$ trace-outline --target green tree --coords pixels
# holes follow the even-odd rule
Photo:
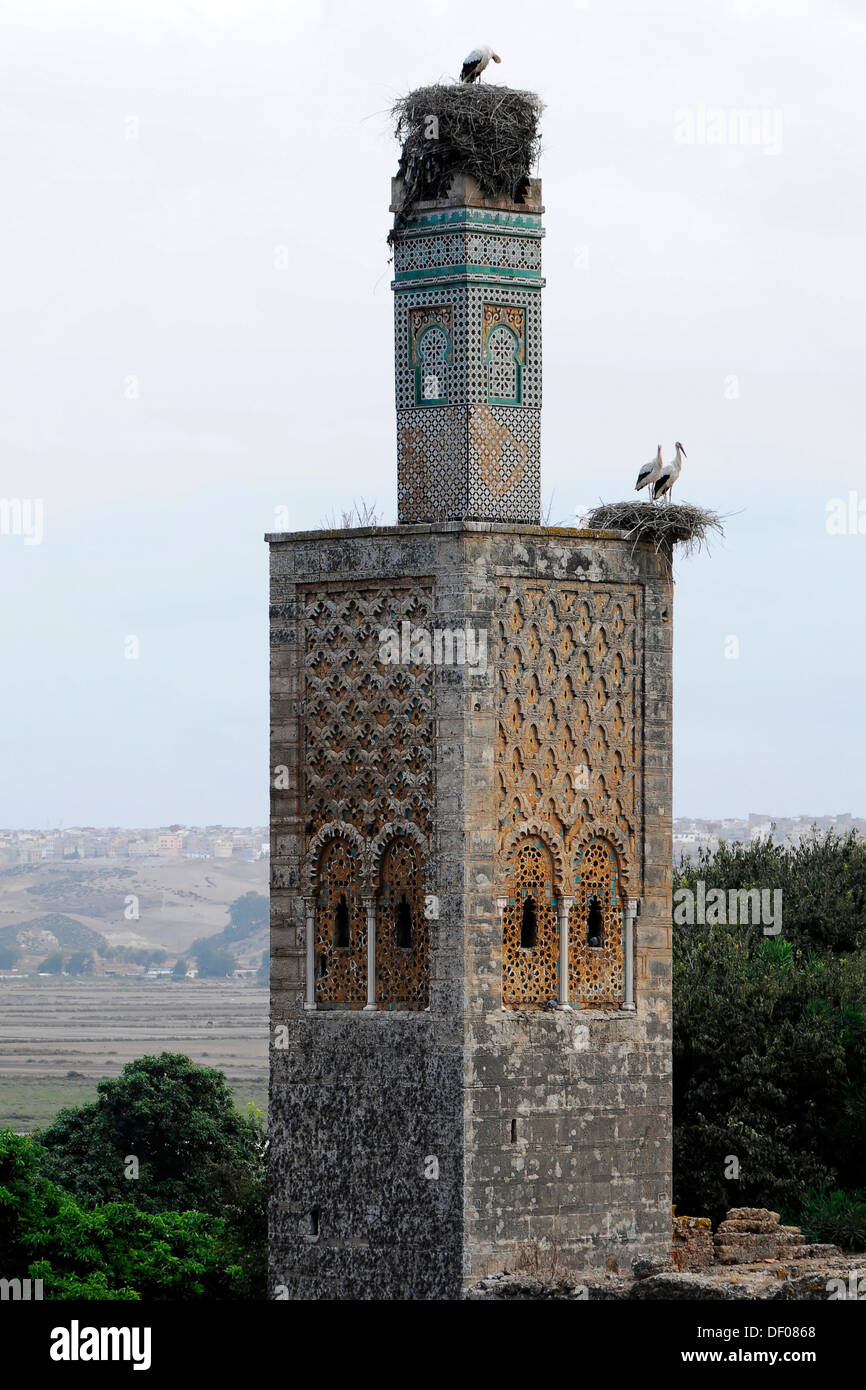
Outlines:
[[[230,951],[204,941],[196,944],[196,958],[200,976],[204,978],[223,978],[231,975],[235,967],[235,961]]]
[[[133,948],[129,959],[134,963],[140,964],[146,967],[157,966],[163,964],[167,957],[167,952],[161,948]]]
[[[266,1219],[266,1145],[262,1117],[253,1107],[245,1116],[238,1113],[223,1073],[196,1065],[185,1056],[164,1053],[157,1057],[143,1057],[125,1066],[120,1078],[99,1082],[97,1102],[63,1110],[39,1137],[45,1151],[42,1170],[45,1177],[86,1205],[123,1203],[150,1213],[194,1211],[226,1219],[226,1240],[233,1241],[251,1296],[264,1296],[267,1240]],[[138,1177],[128,1177],[131,1156],[137,1160]]]
[[[20,956],[20,950],[17,946],[9,944],[0,944],[0,969],[9,969],[13,967]]]
[[[270,980],[270,956],[268,951],[263,951],[260,966],[256,974],[256,983],[265,986],[269,986]]]
[[[57,974],[61,974],[63,970],[63,953],[58,951],[50,954],[38,967],[39,973]]]
[[[734,1205],[769,1206],[796,1220],[810,1190],[862,1185],[862,1154],[866,1145],[866,952],[858,946],[862,939],[862,849],[846,837],[829,836],[792,851],[760,841],[747,847],[727,847],[684,868],[677,888],[703,880],[708,888],[783,888],[783,936],[764,937],[760,926],[673,926],[674,1040],[673,1076],[675,1200],[682,1211],[719,1217]],[[733,1158],[739,1165],[739,1179],[731,1180]]]
[[[832,831],[803,840],[798,846],[777,845],[768,836],[745,843],[721,844],[715,852],[705,850],[681,866],[678,886],[694,888],[699,880],[708,888],[781,890],[785,940],[802,949],[838,954],[866,948],[866,845],[851,831],[842,836]]]
[[[144,1056],[126,1065],[118,1078],[100,1081],[96,1102],[62,1109],[39,1138],[46,1151],[44,1175],[74,1195],[100,1202],[125,1201],[151,1212],[192,1208],[219,1214],[219,1205],[211,1196],[209,1170],[212,1164],[258,1169],[261,1137],[257,1124],[238,1113],[224,1075],[216,1069],[197,1066],[186,1056],[164,1053],[159,1056]],[[128,1155],[138,1159],[138,1178],[126,1177]]]
[[[186,972],[188,968],[188,962],[179,958],[172,972],[172,977],[176,980],[183,980],[186,976]]]
[[[9,1129],[0,1131],[0,1260],[4,1271],[15,1271],[14,1277],[42,1279],[47,1299],[152,1300],[222,1299],[251,1297],[251,1286],[243,1268],[243,1253],[227,1220],[196,1211],[149,1214],[129,1204],[113,1203],[97,1207],[85,1206],[44,1176],[45,1154],[31,1136],[17,1136]]]
[[[251,934],[269,923],[269,898],[251,890],[233,901],[229,908],[230,925],[225,931],[226,939],[235,939]]]
[[[200,972],[204,974],[215,973],[209,968],[203,971],[201,967],[202,954],[209,961],[231,944],[266,927],[269,922],[269,898],[250,890],[235,900],[229,907],[230,923],[221,932],[207,938],[201,938],[193,942],[189,952],[199,961]],[[221,969],[216,973],[231,973]],[[224,961],[224,956],[218,956],[219,961]]]

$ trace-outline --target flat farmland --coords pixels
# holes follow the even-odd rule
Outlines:
[[[268,1064],[268,990],[245,981],[215,980],[176,982],[170,980],[32,979],[0,980],[0,1125],[26,1132],[49,1123],[60,1107],[95,1099],[97,1081],[118,1075],[126,1063],[139,1056],[167,1051],[185,1054],[198,1064],[217,1068],[225,1074],[241,1111],[252,1100],[266,1111]]]

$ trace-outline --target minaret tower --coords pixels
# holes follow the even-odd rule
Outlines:
[[[539,524],[540,516],[541,314],[541,219],[541,181],[531,179],[525,199],[518,206],[505,199],[484,198],[471,175],[457,173],[445,198],[415,203],[410,212],[400,215],[404,196],[403,179],[394,179],[392,209],[399,216],[394,229],[395,365],[398,437],[398,520],[405,523],[465,519]]]
[[[670,551],[617,533],[542,527],[539,514],[541,189],[527,174],[518,197],[486,194],[464,168],[412,199],[399,179],[392,188],[399,513],[396,526],[271,535],[271,896],[270,1287],[272,1298],[457,1298],[483,1272],[514,1267],[529,1250],[556,1251],[560,1268],[605,1270],[667,1255],[670,1243],[671,1019],[670,1015],[672,600]]]

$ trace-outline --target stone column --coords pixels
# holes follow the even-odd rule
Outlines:
[[[363,899],[366,912],[367,930],[367,1001],[364,1007],[364,1011],[377,1011],[376,996],[376,901],[374,896],[368,896]]]
[[[314,924],[315,920],[314,911],[314,903],[313,899],[306,899],[305,904],[305,995],[304,1008],[311,1011],[316,1009],[315,988],[315,977]]]
[[[639,906],[638,899],[628,898],[624,915],[624,984],[622,1009],[632,1011],[636,1010],[634,980],[634,925]]]
[[[559,922],[559,1000],[558,1007],[562,1010],[572,1010],[569,1000],[569,915],[575,899],[571,896],[561,896],[558,900]]]

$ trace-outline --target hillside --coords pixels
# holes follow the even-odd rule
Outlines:
[[[50,913],[21,923],[0,928],[0,945],[18,946],[23,950],[52,950],[59,947],[78,951],[103,953],[109,943],[103,935],[73,918],[62,913]]]
[[[229,905],[247,892],[268,893],[268,860],[245,862],[233,859],[189,859],[173,858],[133,861],[89,860],[14,867],[0,871],[0,944],[11,944],[10,934],[38,925],[53,933],[52,921],[69,937],[60,944],[71,949],[97,949],[95,940],[89,945],[72,940],[74,926],[93,933],[109,945],[160,948],[173,955],[188,951],[193,941],[220,933],[227,927]],[[266,945],[266,931],[238,944],[236,955],[259,955]]]

